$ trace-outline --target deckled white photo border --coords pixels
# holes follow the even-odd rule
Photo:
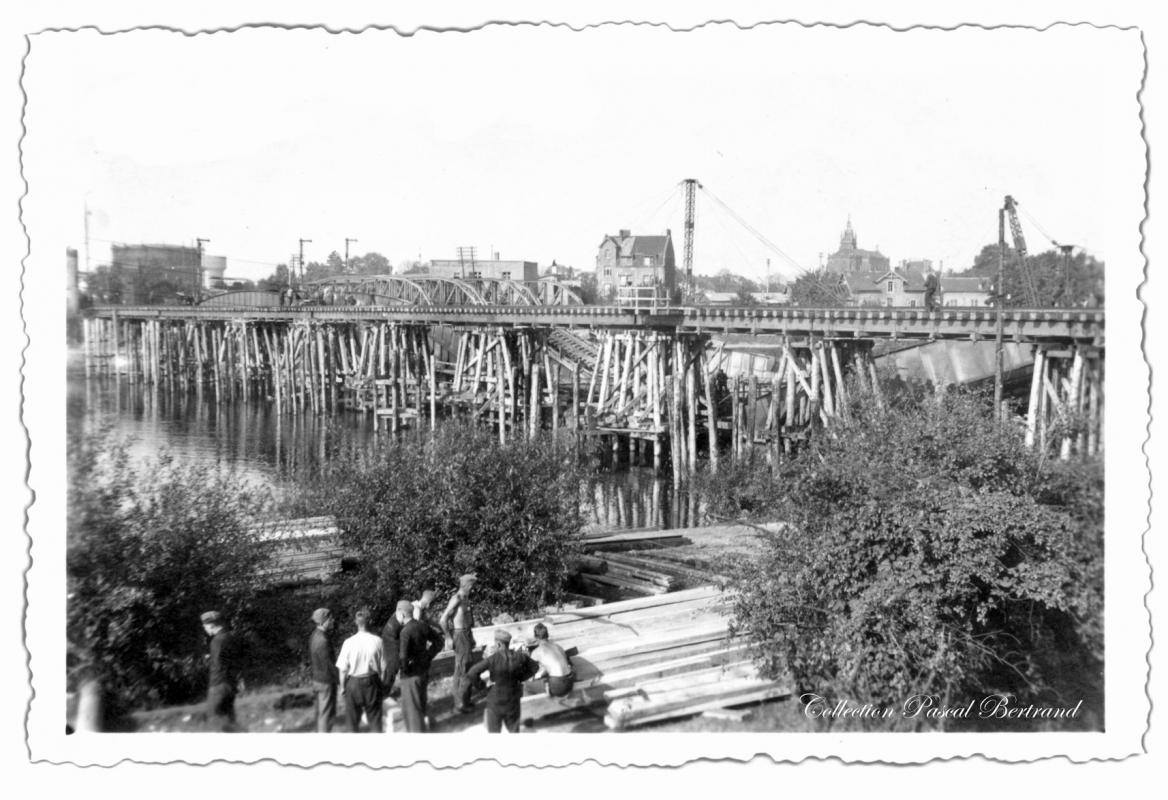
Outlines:
[[[1148,714],[1146,654],[1149,642],[1144,596],[1150,584],[1141,539],[1147,526],[1148,477],[1141,450],[1145,438],[1148,376],[1141,345],[1144,307],[1136,295],[1144,270],[1139,224],[1143,218],[1145,157],[1137,97],[1141,75],[1133,70],[1115,90],[1132,95],[1131,147],[1108,156],[1116,169],[1130,175],[1130,196],[1095,202],[1101,212],[1132,221],[1123,252],[1108,257],[1106,422],[1107,458],[1107,731],[1099,734],[717,734],[540,735],[523,737],[466,735],[369,737],[325,737],[254,734],[239,736],[199,734],[64,736],[64,648],[64,351],[62,338],[63,244],[33,240],[24,268],[24,318],[30,343],[26,354],[24,419],[32,441],[30,482],[37,495],[28,520],[33,566],[29,571],[26,637],[35,692],[27,723],[29,751],[33,760],[107,765],[123,761],[204,763],[219,759],[242,762],[270,759],[280,763],[398,765],[423,761],[438,766],[455,766],[479,759],[494,759],[505,764],[566,765],[592,758],[601,763],[675,765],[702,758],[748,759],[762,753],[781,761],[833,755],[847,761],[921,762],[936,758],[982,755],[1011,762],[1061,755],[1076,760],[1123,758],[1140,751]],[[1143,58],[1140,32],[1112,30],[1084,34],[1123,37],[1139,62]],[[24,219],[31,234],[38,220]]]

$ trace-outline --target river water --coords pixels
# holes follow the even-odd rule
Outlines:
[[[128,438],[132,457],[145,461],[165,450],[175,458],[203,464],[222,464],[233,468],[242,480],[267,485],[279,492],[293,489],[292,475],[310,475],[321,468],[333,446],[372,448],[391,433],[374,431],[368,415],[344,411],[325,415],[276,413],[273,404],[261,401],[215,404],[209,392],[200,397],[184,394],[170,395],[121,382],[86,380],[84,373],[70,372],[67,382],[67,418],[71,430],[95,430],[108,425],[119,438]],[[586,524],[589,529],[672,528],[696,524],[697,508],[680,493],[675,494],[670,477],[655,474],[651,467],[604,466],[595,460],[582,492]]]

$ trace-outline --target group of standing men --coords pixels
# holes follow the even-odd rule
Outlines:
[[[433,593],[428,591],[418,603],[402,599],[379,636],[369,631],[370,615],[367,609],[360,609],[354,616],[357,632],[345,640],[335,661],[328,635],[335,622],[329,609],[317,609],[312,616],[316,626],[310,638],[310,658],[314,690],[317,732],[329,732],[333,724],[338,694],[344,697],[347,722],[353,732],[359,731],[362,714],[366,718],[369,732],[382,731],[382,702],[397,689],[406,730],[412,732],[425,732],[430,662],[442,648],[444,638],[425,617],[425,609]]]
[[[370,613],[366,608],[355,612],[356,633],[344,640],[336,659],[329,635],[337,622],[327,607],[312,612],[313,630],[309,639],[309,655],[315,702],[316,731],[329,732],[332,728],[339,696],[343,697],[349,729],[357,733],[363,715],[367,720],[369,733],[382,731],[382,705],[385,697],[398,696],[406,731],[426,732],[430,664],[445,645],[454,651],[453,694],[455,714],[472,712],[471,695],[480,676],[489,672],[492,684],[487,697],[485,719],[488,732],[499,732],[504,725],[511,732],[518,731],[523,681],[544,677],[549,696],[565,696],[573,687],[571,660],[561,646],[549,641],[546,626],[536,624],[534,651],[511,649],[511,633],[501,628],[495,631],[495,648],[486,658],[474,664],[474,615],[470,597],[478,577],[466,573],[436,625],[427,616],[435,591],[427,589],[418,601],[401,600],[379,636],[370,631]],[[201,620],[210,639],[210,669],[207,714],[211,724],[225,731],[234,728],[234,690],[239,678],[238,649],[219,612],[203,613]]]

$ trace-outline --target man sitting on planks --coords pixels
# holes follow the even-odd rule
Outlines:
[[[574,684],[575,676],[569,656],[561,646],[549,640],[547,627],[541,622],[534,626],[535,645],[530,657],[540,666],[534,678],[544,678],[549,697],[563,697],[570,693]]]

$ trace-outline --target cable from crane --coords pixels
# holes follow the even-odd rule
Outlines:
[[[1039,223],[1034,217],[1024,209],[1019,206],[1018,209],[1026,218],[1044,237],[1054,245],[1058,246],[1057,242],[1050,235]]]
[[[759,241],[797,269],[804,273],[809,272],[804,266],[791,257],[764,235],[747,222],[723,201],[703,186],[703,192],[707,195],[750,233],[760,240]]]
[[[745,252],[737,243],[732,235],[728,225],[722,217],[711,214],[710,218],[714,219],[726,236],[726,239],[733,248],[738,252],[742,259],[743,266],[749,271],[751,267],[750,258]]]
[[[670,189],[661,202],[647,219],[645,226],[646,227],[652,226],[652,222],[665,206],[671,202],[676,200],[676,185],[670,188]]]

